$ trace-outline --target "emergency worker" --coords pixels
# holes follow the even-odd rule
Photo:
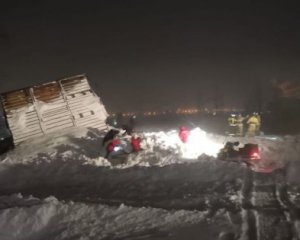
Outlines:
[[[188,127],[183,126],[181,128],[180,126],[179,135],[180,140],[184,143],[187,143],[189,135],[190,135],[190,133],[189,129],[186,128]]]
[[[260,135],[261,123],[261,117],[257,112],[256,115],[258,120],[258,124],[256,130],[256,135]]]
[[[247,132],[247,136],[255,136],[257,132],[258,126],[260,125],[259,121],[259,117],[258,119],[257,114],[254,113],[248,118],[247,123],[248,127]]]
[[[116,149],[114,148],[121,145],[121,144],[120,140],[117,138],[113,138],[115,139],[110,140],[107,145],[106,150],[106,154],[105,158],[109,159],[107,158],[109,158],[111,153]]]
[[[131,138],[131,142],[132,150],[133,152],[137,152],[141,150],[141,139],[137,134],[133,134],[133,136]]]
[[[237,119],[235,114],[230,114],[230,115],[227,120],[228,122],[228,133],[231,134],[236,134],[237,130],[236,127],[237,129]]]
[[[239,136],[243,136],[244,134],[244,122],[245,118],[241,115],[243,114],[238,114],[237,118],[236,119],[237,130],[236,134]]]

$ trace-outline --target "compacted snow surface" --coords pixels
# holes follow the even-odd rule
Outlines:
[[[24,142],[8,153],[1,156],[0,169],[0,240],[29,239],[222,239],[298,239],[300,235],[300,221],[297,213],[300,206],[299,174],[300,164],[300,136],[266,136],[251,138],[237,138],[213,135],[207,133],[196,127],[191,133],[188,144],[180,143],[177,130],[165,132],[141,132],[143,151],[124,155],[108,160],[103,157],[105,153],[101,146],[103,134],[95,129],[80,129],[53,134],[45,137]],[[217,160],[217,154],[227,140],[259,144],[262,160],[250,169],[244,164],[240,162]]]

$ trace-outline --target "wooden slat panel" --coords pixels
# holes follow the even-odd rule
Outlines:
[[[74,107],[74,106],[76,107],[82,105],[83,105],[87,106],[86,102],[88,102],[88,99],[91,99],[91,97],[86,97],[88,98],[79,98],[75,100],[69,101],[68,99],[69,105],[70,107]]]
[[[54,111],[56,111],[56,109],[62,108],[66,108],[66,106],[67,108],[66,103],[60,103],[56,104],[47,104],[46,107],[48,108],[44,109],[46,108],[43,109],[43,106],[39,106],[38,109],[42,109],[40,111],[41,115],[43,113]]]
[[[15,139],[16,138],[21,138],[33,135],[38,133],[42,133],[43,134],[41,130],[42,129],[33,129],[35,130],[24,132],[19,132],[21,131],[14,132]]]
[[[71,79],[66,79],[60,80],[60,83],[64,86],[72,85],[77,84],[83,82],[87,82],[87,80],[85,76],[79,76],[79,77]]]
[[[66,90],[67,90],[79,87],[86,86],[89,88],[90,88],[90,87],[87,81],[81,81],[81,82],[69,84],[69,85],[64,84],[62,85],[65,91]]]
[[[81,89],[77,88],[73,90],[66,91],[66,94],[69,95],[78,93],[87,91],[89,88],[87,87],[83,87],[85,88],[79,88]]]
[[[47,103],[52,104],[65,103],[65,100],[61,97],[59,98],[57,98],[53,100],[49,100],[49,102]]]
[[[68,87],[64,87],[64,91],[68,93],[69,92],[74,91],[78,89],[90,89],[90,86],[88,84],[84,83],[82,84],[80,84]]]
[[[78,125],[91,127],[102,128],[106,127],[105,121],[97,113],[103,109],[105,115],[105,110],[99,98],[99,108],[93,104],[98,102],[94,99],[97,97],[91,89],[88,81],[84,75],[80,75],[64,79],[33,87],[2,94],[2,101],[7,118],[8,124],[13,134],[14,143],[18,143],[36,136],[40,136],[45,134],[74,126],[74,117],[78,118],[76,122]],[[93,105],[94,110],[87,106],[90,100]],[[93,115],[91,111],[95,111]],[[19,119],[21,121],[15,121]]]
[[[27,118],[29,120],[33,118],[37,118],[37,116],[36,112],[34,113],[35,112],[31,113],[27,114],[29,113],[25,113],[25,117],[27,121]],[[10,121],[15,118],[16,115],[9,115],[8,119],[7,117],[8,121]]]
[[[62,80],[60,81],[63,86],[73,85],[76,84],[86,81],[87,80],[83,77],[84,78],[80,78],[71,80],[70,79]]]
[[[39,126],[40,128],[40,124],[39,119],[34,120],[33,122],[33,120],[29,122],[27,122],[26,126],[29,127],[35,125]],[[11,130],[18,129],[21,127],[19,126],[11,125],[10,128]]]
[[[12,99],[10,100],[4,99],[3,103],[4,105],[5,106],[12,104],[10,105],[16,105],[21,103],[25,103],[32,104],[32,103],[31,99],[27,99],[25,98],[23,99]]]
[[[36,99],[44,102],[48,102],[53,99],[61,97],[61,89],[58,83],[56,82],[53,82],[39,86],[33,87],[33,89],[34,95]]]
[[[37,118],[37,115],[36,114],[28,115],[26,113],[26,120],[30,120],[34,118]],[[15,116],[11,115],[7,118],[8,120],[9,121],[13,119],[14,119]]]
[[[14,104],[9,104],[4,106],[4,108],[9,114],[9,112],[23,107],[30,106],[28,103],[22,102],[24,103],[20,102],[22,103]]]
[[[28,136],[18,137],[14,137],[14,143],[17,144],[18,144],[24,141],[32,138],[35,137],[43,136],[43,133],[35,133],[33,134]]]
[[[72,124],[74,123],[63,123],[54,127],[51,127],[47,128],[46,126],[46,129],[49,133],[50,131],[53,132],[51,131],[61,130],[71,127],[75,126]]]
[[[63,115],[67,116],[71,116],[69,111],[66,109],[61,109],[56,111],[43,114],[43,119],[50,118],[52,118],[54,116],[59,116]]]
[[[70,108],[73,113],[78,112],[86,111],[90,111],[91,110],[87,107],[89,106],[85,106],[81,105],[79,106],[75,106],[71,108]]]
[[[62,117],[53,119],[44,120],[43,123],[44,126],[49,127],[47,126],[52,126],[58,123],[63,122],[72,122],[72,118],[71,120],[70,116],[66,116]]]
[[[62,85],[64,89],[69,88],[71,88],[75,86],[75,87],[78,86],[85,85],[89,85],[89,83],[85,80],[75,80],[77,81],[72,81],[68,83],[62,83]]]
[[[41,126],[34,125],[36,126],[28,127],[26,130],[22,129],[16,129],[11,131],[13,132],[15,136],[17,136],[25,134],[25,135],[29,135],[34,132],[42,132],[41,128],[39,127]]]
[[[76,119],[76,122],[79,124],[83,124],[85,122],[96,120],[97,120],[101,121],[102,120],[94,115],[89,115],[91,116],[87,116],[82,118]]]
[[[69,94],[65,97],[69,100],[67,101],[71,101],[72,99],[76,99],[84,97],[87,97],[94,96],[94,92],[93,94],[90,89],[88,90],[77,93],[71,94]]]
[[[25,90],[20,90],[4,94],[1,95],[8,101],[12,100],[13,99],[27,99],[29,96],[27,89],[23,89]]]
[[[3,102],[4,107],[6,112],[10,112],[12,110],[18,109],[18,108],[26,106],[31,103],[32,103],[32,99],[31,98],[28,90],[26,89],[22,90],[19,90],[17,91],[4,94],[2,94]]]
[[[28,110],[24,113],[27,115],[33,114],[37,114],[35,109],[33,110]],[[7,114],[7,116],[11,116],[17,114],[15,113],[19,113],[15,111],[12,112]],[[33,108],[32,104],[30,107],[31,108]]]

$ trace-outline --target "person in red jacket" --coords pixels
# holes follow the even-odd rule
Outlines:
[[[186,127],[182,126],[183,127],[180,127],[179,133],[179,137],[183,143],[186,143],[188,140],[188,138],[190,134],[190,132]]]
[[[141,149],[141,139],[138,135],[134,134],[131,139],[132,151],[135,152],[140,151]]]
[[[111,152],[113,152],[115,147],[121,144],[120,140],[115,138],[116,139],[111,140],[111,142],[107,145],[106,158],[108,158]]]

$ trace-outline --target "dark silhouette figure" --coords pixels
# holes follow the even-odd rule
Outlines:
[[[110,129],[112,130],[109,130],[103,139],[102,146],[103,146],[108,142],[114,139],[114,138],[118,133],[119,135],[119,131],[114,129]]]

